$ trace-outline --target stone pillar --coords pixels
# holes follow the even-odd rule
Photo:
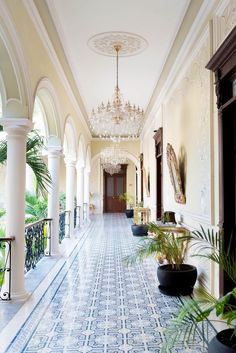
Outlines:
[[[48,149],[48,169],[51,175],[52,183],[50,187],[48,187],[48,218],[52,218],[51,235],[51,255],[60,255],[59,246],[59,184],[60,166],[61,146],[48,146],[47,151]]]
[[[90,189],[90,184],[89,186],[90,178],[90,171],[87,171],[85,168],[84,175],[84,203],[88,204],[87,205],[87,213],[86,211],[87,216],[86,221],[89,221],[89,205],[90,193],[89,195]]]
[[[75,205],[74,201],[75,191],[75,161],[72,159],[67,158],[65,159],[66,169],[66,210],[71,212],[70,213],[70,232],[69,236],[72,236],[74,229],[74,209]]]
[[[137,186],[138,192],[137,199],[139,203],[141,200],[141,171],[138,169],[136,173],[137,173],[137,183],[138,185]]]
[[[80,222],[82,225],[83,221],[83,212],[84,194],[84,167],[77,164],[76,168],[77,170],[77,205],[80,206]]]
[[[24,273],[25,261],[25,194],[26,172],[26,147],[27,133],[32,129],[33,125],[30,120],[22,118],[11,118],[7,119],[1,119],[1,124],[7,133],[7,156],[6,179],[6,191],[5,195],[6,203],[6,236],[14,236],[16,240],[12,242],[11,296],[13,300],[25,300],[28,295],[25,288],[25,277]]]

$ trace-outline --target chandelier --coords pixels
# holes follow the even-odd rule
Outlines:
[[[98,106],[96,110],[93,109],[90,118],[90,126],[95,136],[106,139],[108,138],[116,142],[128,139],[137,138],[140,134],[144,118],[144,113],[143,109],[140,109],[139,106],[131,105],[130,102],[125,102],[120,91],[118,83],[118,73],[119,53],[121,49],[121,44],[114,44],[113,48],[114,48],[116,55],[116,85],[114,93],[112,100],[105,105],[103,102]]]
[[[119,148],[120,147],[116,144],[112,145],[114,146],[108,147],[106,148],[101,151],[101,161],[102,165],[109,164],[116,165],[125,163],[127,159],[125,151]]]
[[[119,173],[121,169],[121,165],[119,164],[115,165],[107,163],[108,164],[103,164],[102,166],[105,171],[111,175],[116,174],[114,173]]]
[[[121,169],[121,164],[125,163],[127,159],[125,151],[119,148],[120,147],[116,144],[112,145],[114,146],[108,147],[106,148],[101,151],[101,163],[102,167],[105,171],[111,175],[115,173],[119,173]]]

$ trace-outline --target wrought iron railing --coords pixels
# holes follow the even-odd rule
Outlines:
[[[81,208],[80,206],[76,206],[74,209],[74,229],[76,226],[80,227],[80,208]]]
[[[26,248],[25,261],[25,270],[26,272],[35,267],[37,263],[43,256],[47,255],[51,255],[51,225],[52,219],[46,218],[30,224],[25,227],[25,244]]]
[[[0,238],[0,299],[3,300],[10,300],[11,298],[11,244],[15,239],[15,237],[6,237],[4,238]]]
[[[69,238],[70,236],[70,215],[71,211],[64,211],[59,214],[59,243],[61,243],[64,238]]]
[[[83,203],[83,220],[87,220],[87,211],[88,213],[87,206],[88,204],[87,203]]]
[[[76,228],[77,212],[77,207],[75,207],[74,210],[74,220],[73,218],[74,224],[74,228]]]

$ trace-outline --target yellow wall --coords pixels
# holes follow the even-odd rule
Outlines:
[[[14,23],[26,63],[27,68],[29,75],[28,74],[30,80],[29,85],[31,88],[32,95],[34,95],[38,84],[42,78],[48,78],[52,84],[56,92],[60,106],[60,116],[58,117],[62,130],[64,129],[65,120],[68,115],[72,116],[78,132],[82,132],[87,142],[89,139],[88,131],[81,122],[82,115],[79,112],[79,108],[75,109],[69,96],[66,88],[56,69],[56,64],[50,56],[37,31],[22,1],[12,0],[7,2],[7,7]],[[31,120],[31,111],[29,117]],[[63,137],[63,130],[62,135]]]
[[[156,171],[155,148],[153,137],[154,131],[163,126],[163,209],[175,211],[177,220],[191,229],[198,228],[200,224],[207,227],[212,225],[217,226],[219,218],[219,182],[218,177],[219,173],[218,160],[218,115],[215,96],[213,74],[209,71],[205,67],[211,57],[236,23],[235,11],[236,7],[235,1],[231,0],[227,2],[217,1],[208,18],[197,30],[195,39],[188,45],[186,51],[178,61],[173,60],[172,65],[162,82],[162,86],[158,85],[158,93],[155,102],[152,96],[152,106],[148,111],[147,121],[142,133],[141,150],[144,155],[144,168],[151,171],[151,190],[150,197],[144,194],[145,206],[150,206],[152,213],[152,219],[155,219],[156,209]],[[174,198],[174,191],[171,182],[167,163],[166,150],[167,142],[173,146],[178,162],[182,161],[185,173],[185,188],[186,204],[178,204]],[[209,275],[212,292],[217,293],[218,289],[218,272],[216,267],[211,264],[198,264],[199,269],[206,268]],[[170,71],[173,66],[175,70]]]

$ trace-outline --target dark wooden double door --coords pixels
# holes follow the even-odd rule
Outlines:
[[[112,175],[104,171],[104,212],[107,213],[120,213],[125,212],[126,206],[126,205],[124,201],[120,201],[119,196],[125,192],[126,192],[126,165],[122,165],[122,168],[120,172]]]

